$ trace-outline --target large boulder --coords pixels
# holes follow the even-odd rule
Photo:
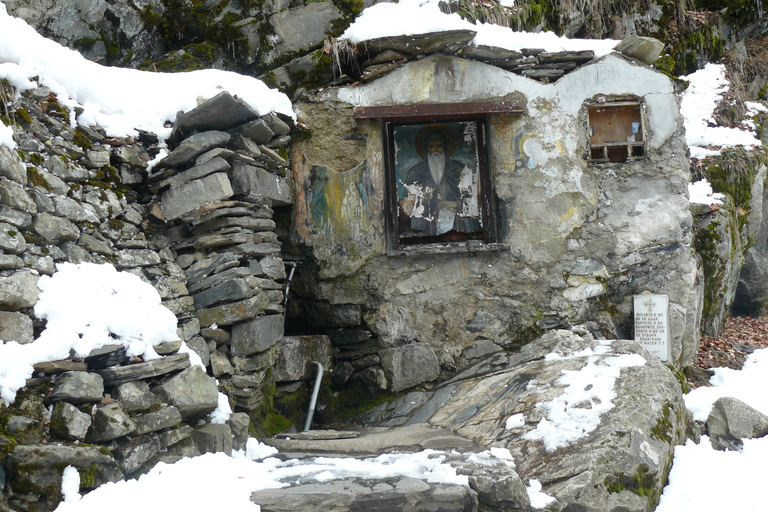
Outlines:
[[[731,196],[725,196],[724,202],[719,209],[712,211],[699,219],[694,244],[702,260],[704,272],[705,290],[701,324],[703,333],[713,337],[718,335],[734,301],[743,260],[743,251],[740,236],[737,209]]]
[[[768,434],[768,417],[739,400],[731,397],[724,397],[716,400],[706,422],[707,431],[713,448],[720,450],[730,449],[740,451],[742,446],[742,439],[760,438]]]
[[[364,419],[369,425],[392,426],[426,422],[434,427],[442,427],[482,445],[508,448],[515,459],[517,471],[527,479],[539,479],[545,493],[557,499],[547,510],[605,511],[610,510],[643,511],[652,510],[659,498],[672,462],[674,447],[684,441],[688,418],[679,383],[664,364],[631,340],[598,341],[563,330],[549,332],[517,353],[492,356],[431,391],[415,391],[394,402],[375,409]]]
[[[62,498],[61,492],[62,474],[64,467],[74,466],[80,474],[80,490],[91,490],[105,483],[122,480],[124,476],[113,457],[96,447],[83,447],[48,445],[23,446],[16,447],[11,456],[13,464],[9,483],[15,494],[32,493],[40,497],[38,504],[41,510],[51,510]]]

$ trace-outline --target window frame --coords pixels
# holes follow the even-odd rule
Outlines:
[[[628,162],[644,160],[648,158],[647,126],[644,102],[639,98],[626,98],[611,100],[601,98],[597,101],[586,103],[586,122],[587,160],[590,165],[601,164],[622,164]],[[640,141],[629,141],[628,136],[637,134],[628,132],[624,134],[625,140],[619,141],[606,141],[595,145],[592,141],[593,116],[592,111],[602,108],[623,108],[634,107],[638,112]],[[626,151],[626,158],[613,160],[609,156],[610,150]],[[594,158],[596,148],[602,150],[602,157]],[[634,154],[639,150],[642,154]]]
[[[521,100],[503,100],[493,102],[479,102],[444,104],[426,104],[360,107],[355,108],[355,119],[376,119],[380,122],[385,188],[385,201],[384,214],[387,255],[397,255],[420,253],[447,253],[504,249],[498,242],[498,216],[489,156],[488,124],[491,114],[522,114],[524,110]],[[398,222],[398,202],[394,139],[394,128],[401,125],[424,125],[432,123],[465,122],[476,122],[477,130],[477,150],[479,181],[479,203],[482,209],[482,239],[468,237],[464,240],[456,241],[432,237],[419,243],[401,243]]]

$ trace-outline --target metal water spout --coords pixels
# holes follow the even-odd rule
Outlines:
[[[305,424],[304,431],[309,431],[311,424],[316,405],[317,398],[319,391],[323,373],[323,368],[322,364],[316,361],[312,361],[312,365],[313,364],[317,365],[318,369],[313,392],[311,398],[307,418]]]

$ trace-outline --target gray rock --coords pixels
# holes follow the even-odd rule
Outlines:
[[[32,216],[29,212],[20,210],[0,203],[0,222],[4,222],[22,228],[28,228],[32,222]]]
[[[93,402],[101,402],[104,392],[104,381],[102,377],[96,373],[86,372],[69,372],[61,375],[54,381],[54,385],[52,391],[46,399],[47,403],[66,402],[76,405]]]
[[[702,259],[708,307],[703,311],[701,323],[703,333],[713,337],[717,337],[731,308],[736,293],[743,256],[743,252],[739,234],[738,217],[733,200],[728,195],[719,209],[699,220],[696,232],[695,246]]]
[[[245,450],[249,435],[249,428],[251,421],[247,413],[240,412],[232,414],[228,420],[227,423],[231,429],[233,439],[232,444],[233,450]]]
[[[379,367],[368,367],[353,375],[353,379],[358,380],[370,390],[375,392],[387,389],[389,385],[389,382],[383,369]],[[415,380],[420,379],[417,376]]]
[[[163,342],[154,346],[154,350],[160,355],[171,355],[177,353],[181,346],[183,342],[180,338],[177,340]]]
[[[252,157],[258,157],[261,153],[258,144],[251,139],[247,137],[241,135],[237,135],[232,138],[230,142],[228,147],[231,149],[244,152],[246,154]]]
[[[631,58],[636,59],[648,65],[652,65],[657,60],[664,48],[664,43],[652,37],[644,37],[633,34],[626,37],[618,44],[613,49]]]
[[[218,405],[218,390],[215,380],[207,375],[199,366],[193,366],[171,377],[152,388],[152,392],[165,402],[178,408],[183,420],[190,420],[197,419],[215,410]]]
[[[712,445],[716,450],[736,449],[740,450],[742,444],[741,440],[763,437],[768,433],[768,416],[754,409],[738,399],[727,397],[716,400],[706,421],[707,431]]]
[[[90,415],[82,412],[72,404],[65,402],[60,402],[55,405],[51,418],[50,429],[51,433],[60,438],[71,441],[83,441],[92,423],[92,419]]]
[[[253,318],[262,313],[269,303],[268,296],[264,293],[259,293],[252,298],[241,301],[196,311],[201,327],[208,327],[214,324],[221,326],[231,325],[240,322]]]
[[[90,190],[85,193],[83,197],[83,201],[93,206],[100,219],[110,219],[121,215],[127,207],[127,203],[123,197],[122,201],[112,190],[99,188],[94,190]],[[128,230],[137,232],[135,226],[129,225],[124,225],[123,231]],[[124,236],[123,238],[131,239],[131,236]]]
[[[21,489],[39,496],[49,496],[54,498],[50,504],[51,510],[61,498],[62,468],[70,465],[76,468],[81,476],[81,489],[92,490],[108,482],[116,482],[125,478],[112,455],[104,454],[98,447],[78,447],[58,445],[44,445],[28,446],[22,445],[16,447],[12,454],[13,468],[9,481],[12,488]],[[86,473],[89,478],[82,478]]]
[[[98,215],[94,212],[94,208],[86,203],[86,206],[83,205],[71,198],[63,196],[55,195],[52,198],[55,210],[54,212],[57,216],[65,218],[73,222],[80,222],[85,221],[96,224],[100,222]]]
[[[142,465],[162,450],[162,447],[157,434],[151,434],[142,436],[132,437],[129,439],[121,440],[113,451],[115,458],[124,474],[128,476],[134,473],[140,469]]]
[[[162,447],[167,448],[188,438],[191,436],[193,430],[191,426],[184,424],[175,429],[159,433],[159,439]]]
[[[169,428],[181,423],[182,419],[179,411],[176,407],[170,406],[165,406],[157,410],[132,417],[136,426],[136,434],[142,435]]]
[[[284,319],[282,315],[267,315],[234,325],[232,329],[231,348],[232,355],[239,357],[246,356],[265,351],[279,341],[283,335],[284,323]]]
[[[387,50],[409,55],[428,54],[438,52],[442,50],[455,51],[467,45],[474,37],[477,32],[470,30],[448,30],[444,31],[391,37],[383,37],[366,40],[361,46],[366,54],[371,57]]]
[[[168,373],[184,369],[189,367],[189,356],[184,353],[164,357],[146,362],[117,367],[108,368],[97,371],[104,379],[105,384],[110,386],[127,382],[156,377],[164,375]]]
[[[161,259],[158,253],[150,249],[120,249],[116,255],[116,267],[121,269],[124,268],[129,268],[151,266],[159,265],[161,263]]]
[[[119,403],[114,402],[109,404],[101,406],[96,406],[93,413],[93,422],[86,436],[87,443],[102,443],[116,439],[130,434],[134,432],[136,428],[135,424],[122,408]]]
[[[504,510],[527,510],[531,506],[525,485],[517,473],[513,471],[503,475],[492,474],[490,475],[473,475],[469,476],[469,485],[473,490],[477,492],[479,502],[491,506],[500,508]]]
[[[162,208],[164,219],[168,221],[174,220],[190,212],[207,203],[226,199],[234,195],[229,179],[225,173],[215,173],[166,191],[162,194]]]
[[[0,145],[0,176],[17,182],[23,185],[27,185],[27,174],[25,166],[18,153],[4,145]]]
[[[352,478],[336,479],[332,482],[297,485],[280,489],[272,489],[257,491],[251,495],[251,501],[258,504],[263,512],[291,512],[299,510],[306,512],[322,512],[330,510],[342,512],[404,510],[413,511],[428,510],[462,512],[472,512],[477,510],[478,504],[476,493],[465,486],[441,483],[430,483],[410,477],[394,477],[383,481],[376,479],[356,479]]]
[[[146,169],[151,158],[145,149],[139,145],[133,144],[128,145],[124,145],[113,149],[112,152],[115,156],[118,162],[130,165],[137,168]]]
[[[157,164],[158,168],[167,167],[180,167],[185,165],[200,155],[214,148],[226,146],[230,139],[230,135],[224,132],[214,130],[210,130],[194,134],[187,138],[166,157]]]
[[[177,117],[169,141],[172,145],[177,144],[187,135],[195,131],[218,130],[226,130],[256,119],[260,116],[246,103],[241,99],[236,99],[229,93],[224,91],[195,108]]]
[[[117,385],[113,393],[114,398],[120,401],[125,411],[129,413],[143,412],[160,404],[159,399],[150,391],[149,386],[145,381],[139,380],[125,382]]]
[[[65,219],[54,216],[45,212],[40,214],[35,218],[32,229],[44,238],[49,242],[57,244],[64,241],[74,241],[78,239],[80,235],[80,230],[71,222]]]
[[[325,39],[326,33],[332,31],[333,22],[343,16],[341,12],[331,1],[325,1],[305,5],[275,13],[268,19],[278,38],[273,50],[275,58],[280,58],[303,49],[315,47]]]
[[[51,173],[65,182],[75,182],[87,180],[89,176],[88,170],[79,165],[73,163],[59,156],[52,156],[44,162],[45,166]],[[63,188],[61,183],[56,182],[56,186],[52,184],[53,182],[49,180],[49,186],[55,186],[54,192],[61,194],[66,193],[69,188],[65,183]]]
[[[110,164],[111,152],[102,146],[95,146],[91,149],[86,151],[86,166],[92,168],[100,168]]]
[[[107,256],[114,256],[114,251],[110,245],[103,241],[98,239],[95,237],[86,233],[82,233],[77,243],[89,252],[93,252]]]
[[[244,279],[232,279],[226,281],[219,285],[213,287],[194,295],[195,307],[198,309],[202,309],[226,302],[234,302],[250,298],[253,295],[254,291],[247,283]]]
[[[167,186],[176,187],[188,182],[192,181],[217,172],[223,172],[228,171],[231,167],[229,163],[222,158],[217,156],[209,159],[202,163],[196,165],[185,171],[171,177],[161,182],[160,186],[163,187]]]
[[[231,340],[231,333],[223,329],[215,328],[217,329],[208,328],[200,329],[200,333],[206,341],[211,341],[215,342],[217,346],[225,345],[229,345]]]
[[[201,359],[203,365],[207,367],[210,363],[210,351],[207,344],[204,339],[200,336],[195,336],[186,341],[187,346],[197,354]]]
[[[353,365],[348,361],[342,361],[337,364],[334,369],[332,375],[333,381],[336,386],[340,386],[347,383],[354,373],[355,369]]]
[[[235,162],[231,171],[233,191],[235,195],[242,196],[244,200],[256,203],[261,203],[268,199],[276,206],[283,206],[293,204],[293,192],[291,184],[286,178],[279,176],[259,167],[245,164],[241,162]]]
[[[21,254],[26,250],[27,244],[24,238],[18,228],[10,224],[0,223],[0,251],[4,251],[6,253],[16,255]]]
[[[274,135],[274,133],[263,119],[259,118],[239,126],[229,131],[232,135],[241,135],[250,139],[259,144],[264,144],[270,141]]]
[[[224,375],[232,375],[234,372],[234,368],[230,362],[229,355],[218,349],[212,352],[210,356],[210,363],[212,372],[214,377],[218,378]]]
[[[543,491],[558,500],[550,508],[554,510],[647,510],[656,502],[665,484],[675,446],[685,440],[687,416],[679,385],[669,369],[634,342],[622,340],[603,342],[604,356],[573,356],[580,351],[598,346],[599,342],[564,331],[551,331],[514,354],[503,354],[487,359],[426,394],[421,404],[414,408],[405,403],[414,397],[406,396],[380,409],[370,417],[372,426],[388,422],[407,425],[424,422],[450,430],[463,437],[485,445],[506,447],[512,452],[518,473],[543,482]],[[602,413],[595,428],[570,442],[546,444],[534,433],[543,419],[548,417],[546,403],[562,397],[567,384],[560,379],[564,373],[583,371],[587,364],[600,365],[616,357],[633,358],[638,365],[623,367],[613,386],[615,396],[611,401],[613,407]],[[523,425],[507,431],[506,420],[514,414],[523,414]],[[603,402],[595,395],[578,406],[589,409]],[[401,407],[408,415],[398,418],[392,414]],[[541,354],[553,354],[554,358],[542,359]],[[622,486],[623,492],[613,492],[616,486]]]
[[[25,263],[23,259],[17,256],[8,254],[0,254],[0,270],[16,270],[21,268],[25,266]]]
[[[21,184],[0,176],[0,204],[4,205],[17,210],[25,211],[32,215],[37,214],[37,207],[34,202],[25,191]]]
[[[473,346],[464,350],[463,355],[466,359],[475,359],[485,357],[489,355],[504,350],[500,346],[487,340],[481,340]]]
[[[379,351],[379,355],[382,367],[387,375],[392,390],[396,392],[426,382],[434,380],[439,376],[439,363],[432,347],[427,343],[414,343],[400,347],[384,349]]]
[[[229,160],[234,154],[234,152],[228,149],[224,148],[215,148],[211,150],[198,156],[195,161],[195,165],[198,166],[202,164],[215,157],[219,157],[225,160]]]
[[[232,455],[233,443],[233,437],[231,429],[228,424],[207,424],[201,427],[195,428],[192,434],[192,438],[200,453],[208,453],[223,452],[228,455]]]
[[[38,277],[30,272],[17,272],[10,276],[4,277],[0,276],[0,309],[8,311],[17,311],[21,309],[31,307],[36,304],[40,291],[37,287]]]
[[[281,258],[268,256],[259,260],[259,262],[261,273],[268,278],[276,280],[282,280],[286,278],[285,264]]]
[[[315,368],[312,362],[319,362],[327,372],[331,365],[333,352],[330,340],[326,335],[308,335],[306,336],[291,336],[283,337],[279,346],[280,351],[274,371],[275,379],[278,382],[303,380],[311,377]]]
[[[37,256],[26,252],[23,259],[23,264],[43,275],[53,275],[55,271],[55,266],[54,259],[49,256]]]
[[[356,327],[362,325],[362,314],[360,306],[355,304],[343,304],[333,305],[322,302],[310,302],[304,301],[301,306],[306,317],[306,321],[312,325],[323,328],[350,327]]]
[[[6,311],[0,311],[0,341],[15,341],[21,344],[27,344],[34,341],[33,332],[33,323],[30,317],[22,313]]]

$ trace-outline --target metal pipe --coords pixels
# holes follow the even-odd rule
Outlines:
[[[305,424],[304,431],[309,431],[313,416],[316,405],[317,398],[319,391],[322,377],[323,373],[323,367],[321,363],[312,360],[312,364],[317,364],[318,369],[313,392],[310,403],[307,418]]]

